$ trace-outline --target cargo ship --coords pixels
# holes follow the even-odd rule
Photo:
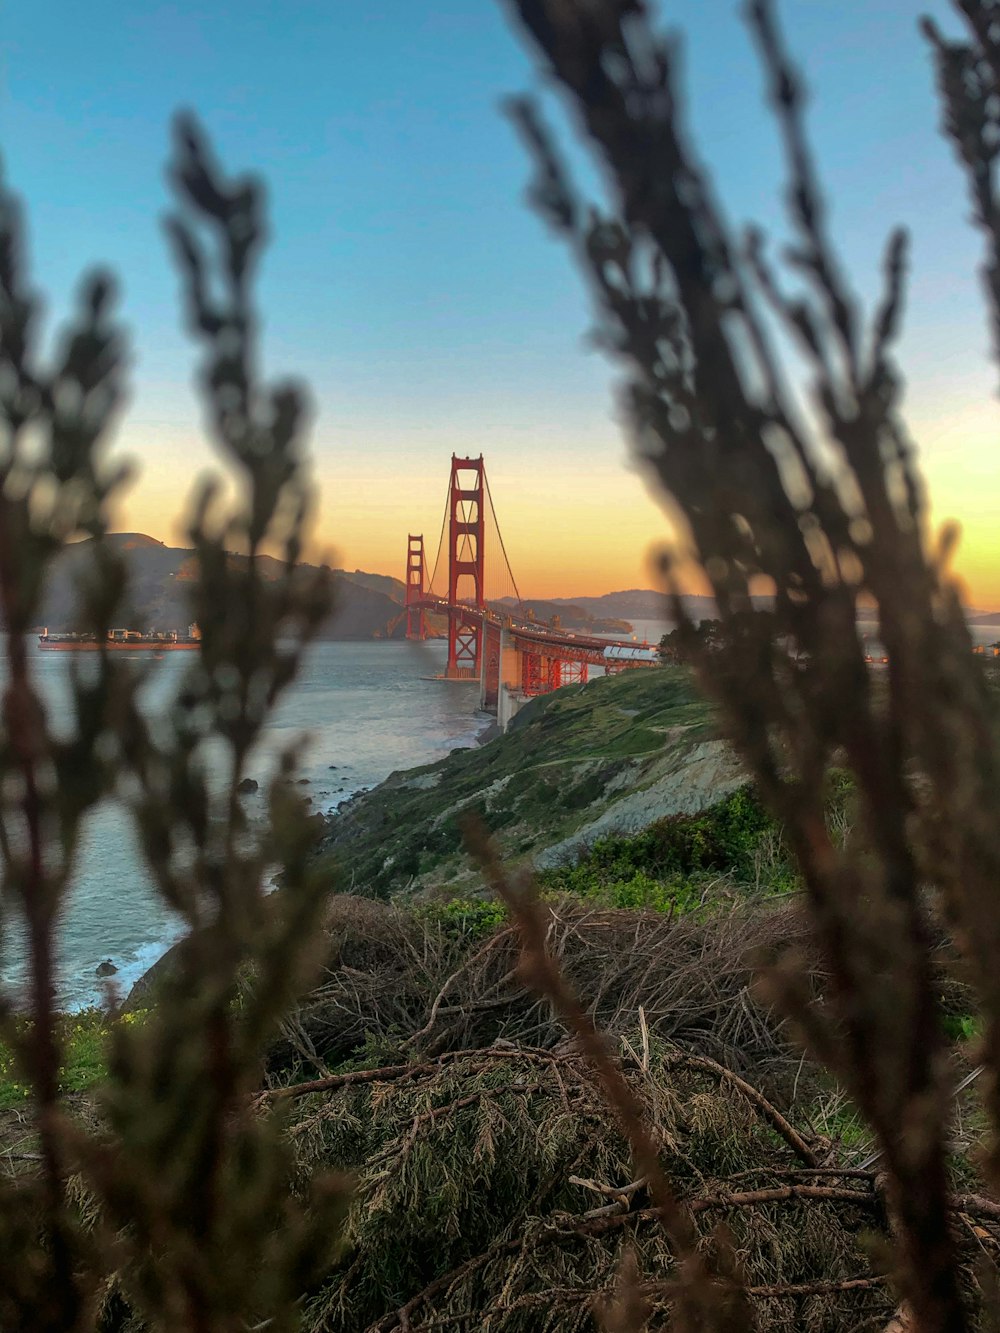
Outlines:
[[[46,651],[95,651],[102,649],[116,651],[148,651],[159,652],[193,650],[200,646],[200,634],[197,625],[191,625],[185,634],[175,631],[161,632],[151,631],[147,632],[125,629],[111,629],[102,642],[94,633],[51,633],[46,627],[39,636],[39,649]]]

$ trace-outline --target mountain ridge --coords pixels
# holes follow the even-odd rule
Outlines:
[[[129,600],[122,613],[131,629],[184,630],[191,618],[184,587],[195,575],[195,549],[188,547],[174,547],[146,534],[132,531],[109,534],[105,540],[124,555],[129,573]],[[338,568],[332,570],[336,607],[319,632],[322,639],[360,641],[389,637],[397,640],[406,636],[402,616],[405,583],[390,575]],[[652,589],[632,588],[593,596],[524,598],[521,605],[532,609],[540,623],[558,615],[564,629],[631,635],[633,620],[670,622],[667,595]],[[56,559],[49,580],[40,623],[57,632],[76,628],[80,605],[75,583],[83,575],[92,541],[88,539],[67,546]],[[717,614],[711,597],[693,594],[683,597],[688,613],[696,620],[711,619]],[[969,608],[965,612],[969,622],[1000,625],[1000,612]],[[277,578],[284,562],[263,554],[257,564],[265,578]],[[517,602],[508,596],[491,605],[512,608]],[[303,562],[302,569],[316,569],[315,564]],[[875,616],[861,612],[859,619],[868,620]],[[763,605],[769,599],[754,598]]]
[[[109,534],[105,540],[124,555],[129,577],[128,597],[121,613],[131,629],[184,630],[192,617],[185,586],[196,576],[195,548],[170,546],[143,533],[129,532]],[[400,619],[404,589],[402,581],[387,576],[333,569],[335,609],[318,632],[321,639],[354,641],[390,637],[396,639],[405,637],[405,626]],[[86,571],[93,540],[87,539],[68,546],[58,555],[49,577],[43,604],[43,623],[56,632],[76,628],[80,601],[76,586]],[[261,554],[257,565],[265,579],[276,579],[283,569],[283,561]],[[304,562],[302,569],[317,568]]]

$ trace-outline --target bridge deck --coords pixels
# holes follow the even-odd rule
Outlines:
[[[528,622],[519,622],[512,617],[501,615],[489,608],[479,608],[467,603],[449,603],[446,599],[426,596],[410,605],[444,614],[460,613],[463,620],[502,626],[522,650],[533,651],[548,649],[566,660],[585,661],[594,665],[606,664],[605,650],[610,647],[635,648],[635,640],[624,640],[558,630]]]

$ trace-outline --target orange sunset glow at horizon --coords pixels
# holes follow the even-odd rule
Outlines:
[[[533,598],[591,596],[637,588],[661,588],[657,556],[671,540],[667,515],[629,459],[617,430],[609,421],[605,464],[579,476],[497,444],[483,451],[505,544],[522,596]],[[451,456],[448,447],[399,458],[374,452],[367,460],[340,460],[336,447],[325,447],[313,469],[318,499],[306,558],[338,567],[403,578],[407,534],[422,531],[431,564],[437,551]],[[930,445],[922,456],[922,472],[930,501],[930,535],[954,519],[962,533],[953,566],[967,607],[987,611],[1000,609],[1000,551],[995,508],[996,440],[1000,434],[1000,407],[988,401],[964,410],[959,406],[922,426]],[[198,471],[217,469],[216,457],[200,437],[185,440],[185,453],[192,461],[183,487],[178,481],[174,449],[130,450],[139,464],[139,475],[118,510],[116,530],[142,532],[171,546],[185,546],[184,518],[191,484]],[[692,580],[691,592],[705,591]]]

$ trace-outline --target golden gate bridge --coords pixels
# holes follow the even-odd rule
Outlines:
[[[571,632],[533,622],[519,593],[494,508],[483,457],[452,457],[450,479],[436,557],[428,579],[424,534],[408,535],[404,603],[404,615],[408,640],[428,638],[428,613],[437,613],[447,620],[447,659],[443,678],[480,682],[481,707],[498,713],[502,724],[515,708],[504,707],[511,699],[534,697],[573,682],[586,683],[590,667],[601,667],[607,673],[657,663],[657,653],[632,641]]]

